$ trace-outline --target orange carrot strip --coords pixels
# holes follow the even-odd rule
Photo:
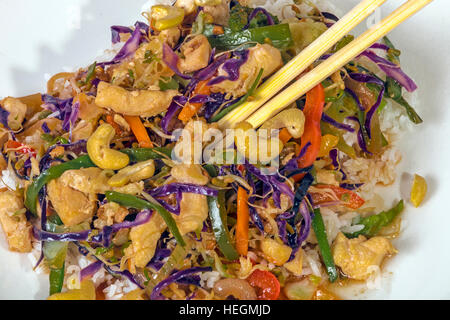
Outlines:
[[[201,103],[187,103],[182,110],[178,116],[178,119],[182,121],[184,123],[186,123],[199,111],[203,104]],[[210,87],[206,84],[210,80],[200,81],[199,83],[194,91],[194,95],[200,94],[203,95],[209,95],[210,93]]]
[[[139,143],[140,147],[145,148],[153,148],[153,144],[151,141],[146,129],[141,120],[139,116],[124,116],[125,120],[127,121],[131,128],[136,138]]]
[[[248,196],[247,192],[243,187],[239,187],[237,195],[237,213],[236,236],[236,249],[240,255],[247,255],[248,251],[249,227],[249,209],[247,201],[248,201]]]
[[[284,143],[282,144],[286,144],[292,137],[288,130],[285,128],[283,128],[279,133],[279,139]]]

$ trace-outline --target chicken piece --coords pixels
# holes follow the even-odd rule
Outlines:
[[[48,193],[49,199],[65,226],[73,226],[92,219],[96,208],[96,197],[94,193],[86,194],[76,190],[67,185],[60,179],[52,180],[48,185]]]
[[[180,203],[180,215],[174,217],[180,231],[183,235],[196,230],[202,227],[203,221],[207,218],[209,210],[206,197],[207,196],[189,193],[183,193],[181,202]],[[204,174],[200,165],[193,164],[189,165],[185,164],[181,164],[173,167],[171,173],[172,177],[179,183],[184,183],[200,185],[205,185],[209,182],[209,178]]]
[[[174,217],[180,232],[183,235],[200,229],[203,225],[204,220],[207,218],[209,210],[206,196],[197,194],[189,193],[182,193],[182,199],[180,205],[180,215]]]
[[[384,258],[397,252],[388,239],[381,237],[373,237],[368,240],[363,236],[353,239],[347,239],[343,233],[339,233],[334,242],[332,248],[333,257],[337,266],[340,267],[343,273],[350,278],[358,280],[367,280],[370,276],[369,267],[375,265],[380,266]]]
[[[129,91],[121,87],[104,82],[100,82],[98,86],[98,91],[95,103],[102,108],[108,108],[119,114],[131,116],[135,116],[150,117],[155,116],[167,110],[174,96],[178,94],[177,90],[158,91],[156,90],[143,90]]]
[[[139,226],[131,228],[129,235],[131,241],[131,245],[125,249],[125,256],[130,258],[132,265],[139,268],[145,267],[154,255],[158,240],[160,239],[161,235],[166,228],[166,225],[160,214],[154,213],[148,222]]]
[[[10,97],[7,97],[0,102],[4,109],[9,112],[8,119],[7,117],[8,126],[13,130],[19,130],[21,127],[26,115],[27,111],[27,105],[23,103],[18,99]]]
[[[180,164],[174,166],[171,171],[172,177],[180,183],[193,184],[201,185],[205,185],[209,182],[209,178],[203,171],[200,165],[194,164]]]
[[[211,87],[211,91],[223,93],[231,95],[233,98],[242,96],[246,94],[256,80],[261,69],[264,69],[262,79],[268,77],[283,65],[283,63],[280,51],[274,47],[268,44],[259,44],[256,46],[249,49],[249,53],[248,60],[241,67],[239,71],[239,78],[235,81],[226,80],[218,84],[216,84]],[[228,74],[221,65],[218,71],[218,76],[228,76]]]
[[[230,17],[230,1],[228,0],[222,0],[222,3],[218,5],[212,6],[214,5],[205,5],[203,11],[206,13],[211,15],[215,24],[216,24],[224,26],[228,26],[228,22]]]
[[[24,212],[21,213],[18,211],[24,208],[23,199],[16,193],[12,191],[6,191],[1,193],[0,194],[0,222],[7,239],[10,250],[24,253],[32,251],[31,236],[31,225],[27,220]]]
[[[82,140],[88,140],[93,133],[95,128],[94,129],[94,125],[92,122],[88,122],[84,120],[80,120],[76,125],[72,132],[72,141],[75,142]]]
[[[187,42],[183,44],[180,50],[185,59],[179,59],[178,66],[180,71],[184,73],[188,73],[196,71],[204,68],[208,65],[211,53],[211,49],[212,50],[207,38],[203,35],[197,35]]]
[[[128,184],[122,187],[111,187],[108,185],[108,181],[111,176],[111,171],[101,169],[96,167],[84,168],[77,170],[69,170],[63,173],[63,174],[59,179],[63,184],[75,190],[88,194],[103,194],[107,191],[114,191],[122,193],[137,195],[143,191],[144,187],[143,182],[136,182]]]
[[[97,214],[98,219],[94,221],[94,228],[101,229],[106,226],[110,226],[116,223],[121,223],[130,212],[124,207],[122,207],[118,204],[113,202],[109,202],[99,207]]]
[[[177,27],[173,27],[162,31],[159,33],[159,37],[172,48],[175,47],[179,40],[181,36],[181,32],[179,28]]]
[[[97,106],[94,102],[94,97],[86,96],[79,100],[81,101],[80,106],[79,113],[78,115],[81,120],[85,120],[86,121],[96,123],[101,116],[105,113],[105,110]]]

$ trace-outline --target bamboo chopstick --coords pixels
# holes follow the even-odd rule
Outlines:
[[[259,87],[253,96],[257,99],[245,103],[238,108],[232,111],[223,118],[218,123],[221,128],[231,127],[232,125],[244,120],[304,71],[308,67],[319,58],[354,28],[375,11],[379,7],[387,0],[363,0],[354,8],[324,33],[315,41]]]
[[[434,0],[410,0],[404,4],[379,23],[371,28],[359,37],[350,43],[343,49],[339,51],[316,67],[279,94],[258,110],[246,120],[256,128],[288,106],[342,67],[355,58],[374,43],[400,24],[405,20]]]

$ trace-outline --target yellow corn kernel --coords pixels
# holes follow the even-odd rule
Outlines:
[[[318,157],[322,157],[327,156],[332,149],[337,145],[339,141],[339,137],[334,136],[330,134],[325,134],[327,135],[322,136],[320,150],[318,156]]]
[[[277,241],[269,238],[262,240],[261,249],[265,255],[268,260],[278,266],[282,266],[288,261],[290,256],[292,252],[292,248]]]
[[[415,207],[419,207],[426,195],[427,191],[427,183],[424,177],[416,174],[414,176],[413,184],[412,186],[410,199],[412,203]]]

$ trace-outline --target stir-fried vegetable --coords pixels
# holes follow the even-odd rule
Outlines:
[[[330,282],[333,282],[337,280],[338,276],[329,244],[323,219],[321,214],[320,209],[314,209],[314,217],[312,220],[312,227],[316,236],[320,252],[328,274]]]
[[[88,155],[85,155],[73,160],[63,163],[59,165],[53,166],[40,174],[32,183],[27,189],[26,194],[25,206],[29,209],[32,214],[37,215],[37,204],[36,204],[39,192],[44,186],[52,180],[59,178],[63,173],[69,170],[77,170],[77,169],[93,167],[95,166],[91,160]]]
[[[160,31],[175,27],[181,24],[184,18],[184,9],[172,6],[166,5],[154,5],[151,9],[151,24],[156,30]]]
[[[151,148],[153,147],[153,143],[151,141],[146,129],[143,124],[139,116],[125,116],[126,121],[127,121],[131,128],[139,143],[140,147],[145,148]]]
[[[250,285],[256,289],[258,300],[277,300],[279,296],[280,292],[280,283],[274,274],[268,271],[259,270],[255,270],[246,280],[250,283]]]
[[[397,205],[388,211],[384,211],[378,214],[366,217],[361,219],[357,224],[362,225],[365,227],[361,230],[350,234],[346,234],[347,237],[352,238],[360,236],[358,235],[363,235],[371,237],[376,235],[380,230],[382,228],[389,225],[404,209],[404,203],[402,199]]]
[[[211,46],[219,50],[230,50],[248,43],[258,43],[263,44],[268,42],[275,47],[279,49],[286,49],[292,46],[293,42],[289,26],[288,24],[277,24],[279,25],[268,26],[249,29],[234,32],[232,31],[226,32],[222,35],[212,36],[207,36]]]
[[[185,246],[185,242],[177,226],[175,221],[169,212],[161,206],[157,205],[131,195],[118,193],[118,192],[109,191],[105,194],[108,201],[115,202],[123,206],[132,208],[141,209],[141,210],[146,209],[154,210],[158,212],[164,220],[167,226],[177,241],[181,246]]]
[[[236,249],[240,255],[247,255],[248,250],[249,230],[249,224],[250,220],[248,203],[248,195],[247,191],[243,188],[239,187],[237,195],[237,213],[236,236]]]
[[[217,198],[210,197],[208,198],[209,208],[209,213],[212,224],[212,228],[219,248],[224,255],[228,260],[234,260],[238,259],[239,255],[236,251],[231,242],[231,241],[227,225],[227,220],[225,198],[225,191],[220,191]]]

